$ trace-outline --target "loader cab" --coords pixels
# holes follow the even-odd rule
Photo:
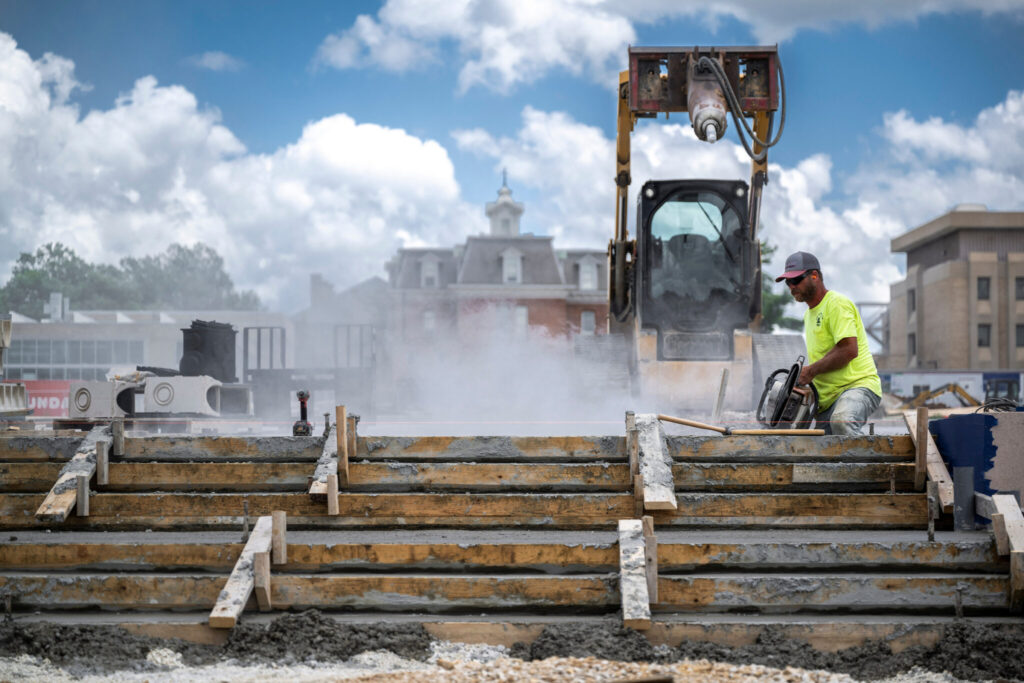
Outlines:
[[[641,327],[658,331],[658,360],[727,360],[733,358],[733,330],[746,327],[760,310],[760,265],[757,240],[750,237],[747,202],[748,185],[742,181],[700,180],[674,180],[645,182],[638,196],[637,257],[639,267],[634,269],[634,290],[638,322]]]

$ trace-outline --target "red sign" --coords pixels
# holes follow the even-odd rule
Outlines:
[[[28,408],[33,412],[29,413],[34,416],[51,417],[68,417],[68,412],[70,381],[64,380],[24,380],[20,382],[26,386]]]

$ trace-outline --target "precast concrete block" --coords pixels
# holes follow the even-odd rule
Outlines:
[[[171,377],[151,377],[146,380],[144,395],[144,412],[149,413],[181,413],[220,416],[222,382],[207,376],[173,376]]]
[[[141,385],[137,383],[114,380],[110,381],[74,381],[70,382],[68,411],[70,418],[108,418],[129,416],[134,414],[135,393],[139,391]]]

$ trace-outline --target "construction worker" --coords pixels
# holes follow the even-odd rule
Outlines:
[[[872,356],[869,350],[866,333],[857,308],[849,298],[826,288],[817,258],[808,252],[795,252],[786,259],[784,272],[775,282],[785,280],[794,300],[808,304],[804,317],[804,332],[808,362],[803,366],[798,381],[799,385],[813,384],[818,394],[818,412],[815,418],[816,425],[824,428],[826,434],[847,435],[862,434],[864,425],[881,401],[881,382]]]

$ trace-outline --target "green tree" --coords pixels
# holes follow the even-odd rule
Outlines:
[[[238,292],[224,270],[222,258],[208,246],[201,244],[190,247],[174,244],[162,255],[122,259],[120,266],[89,264],[68,247],[60,243],[49,243],[30,253],[22,253],[12,271],[11,277],[0,290],[0,311],[15,311],[37,319],[42,317],[51,292],[60,292],[79,310],[171,308],[189,310],[254,310],[259,308],[259,299],[253,291]]]
[[[121,268],[127,279],[149,307],[158,308],[213,310],[257,310],[260,304],[257,295],[251,291],[236,292],[232,281],[225,271],[222,257],[208,246],[200,243],[192,247],[172,243],[162,255],[121,259]]]
[[[785,307],[792,299],[790,294],[786,291],[776,293],[773,289],[775,285],[774,278],[770,275],[767,267],[770,263],[772,255],[777,251],[777,247],[761,241],[762,285],[762,309],[763,329],[770,332],[776,324],[782,328],[794,330],[801,330],[803,326],[802,320],[785,315]]]

